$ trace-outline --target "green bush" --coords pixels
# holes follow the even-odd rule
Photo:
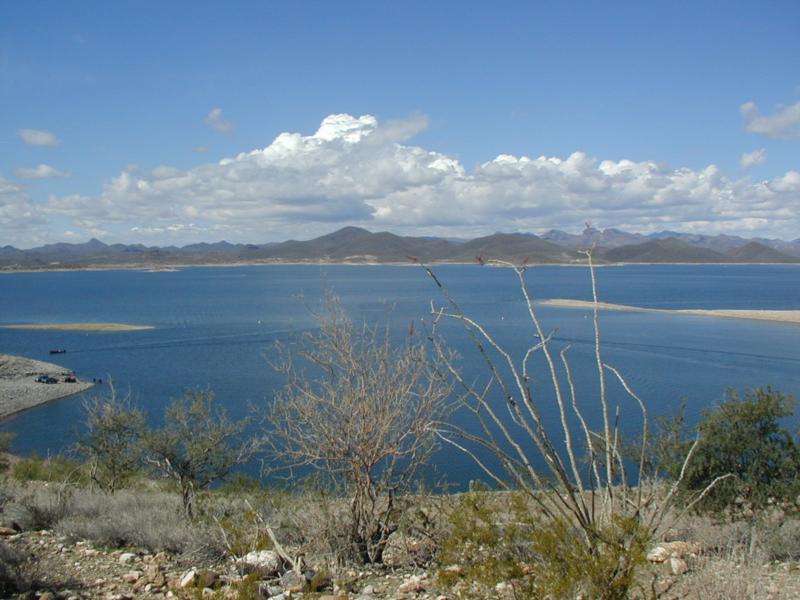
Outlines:
[[[42,458],[34,454],[29,457],[20,460],[12,466],[11,477],[19,481],[39,481],[69,483],[84,485],[90,481],[84,465],[76,461],[60,455]]]
[[[794,414],[795,398],[767,387],[747,391],[743,399],[733,390],[728,391],[726,400],[717,407],[705,410],[695,430],[700,440],[684,474],[683,487],[688,494],[698,494],[716,478],[728,474],[732,475],[717,483],[698,507],[706,511],[720,511],[738,502],[757,509],[766,505],[771,500],[793,499],[800,491],[800,481],[797,476],[800,469],[800,447],[792,433],[782,426],[780,420]],[[661,435],[655,447],[656,461],[661,463],[661,471],[675,478],[679,475],[681,465],[674,457],[684,455],[692,443],[680,416],[671,421],[671,425],[662,429],[667,435]]]
[[[650,535],[636,518],[615,515],[609,523],[600,524],[588,534],[596,536],[591,546],[582,539],[586,532],[564,516],[546,516],[536,509],[533,501],[520,493],[469,492],[450,516],[451,535],[444,543],[439,558],[443,565],[438,574],[439,581],[448,587],[457,586],[470,597],[489,597],[498,584],[509,585],[516,597],[535,598],[569,598],[582,597],[600,600],[623,600],[642,583],[636,580],[646,563],[646,553]],[[459,565],[459,569],[447,568],[452,565]]]

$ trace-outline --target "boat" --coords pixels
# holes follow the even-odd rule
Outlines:
[[[49,354],[53,355],[56,354],[64,354],[66,353],[66,349],[60,348],[58,349],[53,349],[49,350]]]

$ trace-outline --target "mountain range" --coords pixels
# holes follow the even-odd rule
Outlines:
[[[412,257],[427,262],[473,262],[477,260],[502,259],[518,263],[576,263],[585,261],[583,250],[594,248],[594,256],[597,263],[800,263],[800,239],[788,242],[783,240],[722,235],[711,236],[667,231],[646,235],[614,229],[601,230],[589,226],[579,235],[553,229],[539,236],[529,233],[499,233],[469,240],[401,236],[386,232],[374,232],[350,226],[308,241],[291,240],[279,243],[251,244],[222,242],[160,247],[137,244],[106,244],[96,239],[77,244],[59,243],[23,250],[8,246],[0,247],[0,266],[3,270],[108,267],[175,266],[179,265],[290,262],[408,262]]]

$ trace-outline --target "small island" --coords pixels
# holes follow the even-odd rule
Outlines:
[[[77,379],[71,371],[56,364],[0,353],[0,420],[18,412],[51,401],[85,391],[93,386],[93,382],[85,382]]]
[[[800,324],[800,310],[751,310],[729,309],[664,309],[640,307],[627,305],[598,302],[597,307],[601,310],[649,312],[701,316],[768,321],[795,324]],[[569,308],[593,309],[594,303],[590,301],[567,299],[548,299],[538,302],[542,305]]]
[[[145,325],[138,325],[118,323],[88,322],[80,322],[78,323],[29,324],[22,324],[2,325],[1,328],[8,329],[35,330],[81,331],[102,332],[121,332],[147,330],[155,329],[155,326]]]

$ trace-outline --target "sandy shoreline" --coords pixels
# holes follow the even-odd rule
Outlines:
[[[706,316],[721,318],[726,318],[756,320],[795,324],[800,324],[800,310],[748,310],[726,309],[661,309],[640,307],[627,305],[598,302],[598,308],[602,310],[649,312],[685,315]],[[548,299],[538,302],[542,305],[570,308],[593,309],[594,303],[589,301],[566,299]]]
[[[136,325],[117,323],[66,323],[44,324],[23,324],[1,325],[0,328],[7,329],[30,330],[48,330],[71,331],[117,332],[147,330],[155,329],[155,327],[147,325]]]
[[[4,419],[16,413],[47,402],[82,392],[92,387],[94,383],[78,380],[73,383],[64,383],[64,378],[72,372],[68,369],[51,363],[0,353],[0,419]],[[40,375],[48,375],[57,379],[58,383],[40,383],[35,380]]]

